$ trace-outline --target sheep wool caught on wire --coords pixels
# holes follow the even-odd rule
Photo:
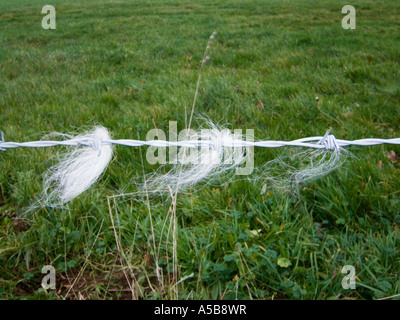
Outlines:
[[[111,160],[113,148],[111,144],[103,144],[102,140],[110,140],[110,136],[107,129],[101,126],[97,126],[92,130],[86,133],[71,139],[70,142],[75,142],[83,147],[74,147],[62,157],[60,162],[49,169],[44,175],[43,192],[43,199],[46,206],[58,206],[70,201],[85,191],[99,179]]]
[[[146,141],[142,140],[124,139],[114,140],[106,128],[99,126],[85,133],[73,137],[59,134],[61,137],[71,137],[65,140],[45,140],[26,142],[5,142],[3,134],[0,144],[0,150],[20,148],[34,148],[60,146],[69,146],[68,152],[62,156],[60,162],[45,172],[43,190],[45,205],[53,206],[62,205],[72,200],[92,186],[101,176],[112,159],[114,145],[133,147],[147,146],[164,147],[179,147],[178,161],[168,173],[151,175],[145,180],[147,190],[161,192],[169,190],[180,191],[193,186],[200,182],[217,177],[225,173],[231,174],[246,158],[248,154],[245,149],[252,147],[274,148],[285,147],[296,147],[311,148],[312,152],[298,153],[298,158],[304,155],[311,158],[311,163],[305,168],[298,170],[289,167],[285,168],[294,182],[298,183],[327,174],[343,163],[344,147],[352,145],[361,146],[367,146],[383,144],[400,144],[400,138],[390,139],[376,139],[342,140],[336,138],[328,132],[323,136],[303,138],[291,141],[268,140],[252,141],[243,140],[241,136],[233,134],[227,129],[218,127],[209,122],[209,128],[198,135],[189,135],[186,140],[178,141],[156,140]],[[270,162],[261,167],[268,176],[268,169],[274,163]],[[192,149],[198,150],[198,154],[190,152]],[[230,148],[231,152],[226,153],[224,148]],[[193,156],[198,157],[197,163]],[[279,158],[272,161],[280,162]],[[274,179],[273,175],[267,178]]]

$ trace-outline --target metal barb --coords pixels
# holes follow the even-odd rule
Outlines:
[[[340,147],[338,144],[334,135],[330,135],[330,130],[327,130],[326,134],[324,136],[318,143],[324,145],[327,150],[331,150],[340,151],[341,148]]]
[[[5,142],[4,137],[4,133],[2,132],[0,132],[1,138],[0,147],[0,151],[6,151],[6,149],[2,148],[1,147],[2,143],[4,143]]]

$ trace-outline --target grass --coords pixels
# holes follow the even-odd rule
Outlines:
[[[235,128],[254,129],[257,138],[283,140],[324,134],[328,127],[338,138],[353,139],[370,137],[393,138],[400,136],[400,79],[399,2],[395,1],[353,1],[357,14],[357,30],[343,30],[341,25],[343,1],[238,1],[91,1],[52,1],[57,13],[57,30],[41,29],[41,1],[5,0],[0,3],[0,127],[8,141],[34,140],[51,131],[70,132],[100,124],[109,128],[115,138],[142,138],[155,125],[167,132],[169,120],[177,120],[181,130],[185,123],[185,110],[190,110],[205,43],[214,29],[218,32],[202,75],[196,111]],[[67,210],[44,208],[36,211],[27,224],[18,219],[40,194],[42,173],[53,163],[58,148],[8,150],[0,155],[0,297],[8,299],[173,299],[377,299],[399,294],[400,246],[400,161],[387,153],[400,154],[399,146],[348,147],[354,155],[339,169],[325,177],[288,191],[262,188],[262,183],[239,181],[221,187],[211,186],[174,198],[144,200],[133,197],[111,197],[134,192],[144,172],[153,172],[157,167],[145,163],[142,169],[139,149],[117,147],[114,159],[99,183],[70,204]],[[41,290],[42,267],[49,264],[56,268],[57,290]],[[352,264],[356,269],[357,289],[343,289],[341,268]],[[281,150],[256,150],[256,164],[262,164],[280,154]]]

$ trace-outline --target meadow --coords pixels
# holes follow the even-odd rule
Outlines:
[[[350,3],[343,1],[236,0],[228,1],[160,1],[51,0],[56,10],[56,30],[45,30],[41,28],[43,2],[36,0],[2,0],[0,4],[0,128],[7,141],[34,141],[53,131],[65,133],[78,132],[99,124],[109,129],[114,138],[144,139],[147,132],[155,126],[167,132],[169,121],[178,121],[178,129],[184,129],[191,108],[205,45],[213,31],[217,32],[202,73],[195,114],[204,115],[233,129],[253,129],[256,137],[262,139],[287,140],[322,135],[329,129],[339,139],[400,138],[400,3],[395,0],[352,0],[357,19],[355,30],[343,30],[341,8]],[[0,298],[7,299],[384,299],[400,294],[400,198],[400,147],[391,144],[367,147],[347,147],[353,155],[338,169],[326,176],[291,188],[278,189],[260,180],[237,179],[227,184],[204,185],[175,197],[138,198],[133,195],[142,176],[158,168],[145,162],[146,148],[116,147],[113,160],[98,183],[63,209],[44,207],[26,212],[41,194],[42,175],[55,161],[62,147],[0,151]],[[44,290],[41,286],[44,265],[53,265],[56,271],[56,290]],[[355,266],[356,289],[344,289],[342,267]],[[273,159],[284,150],[256,150],[255,161],[258,166]]]

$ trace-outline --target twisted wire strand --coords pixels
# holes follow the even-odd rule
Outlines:
[[[23,142],[5,142],[3,135],[0,144],[0,150],[3,151],[14,148],[35,148],[61,146],[88,146],[97,150],[102,145],[120,145],[130,147],[148,146],[159,147],[169,147],[173,146],[191,148],[198,148],[212,146],[215,142],[204,140],[185,140],[181,141],[151,140],[147,141],[131,139],[120,139],[100,140],[95,138],[91,139],[87,138],[83,139],[76,138],[62,141],[50,141],[46,140]],[[333,150],[340,150],[341,147],[352,145],[361,146],[368,146],[384,144],[391,144],[400,145],[400,138],[387,139],[373,138],[350,140],[336,139],[334,135],[330,135],[329,131],[323,136],[308,137],[289,141],[270,140],[262,141],[247,141],[235,139],[227,141],[221,141],[222,147],[254,147],[273,148],[291,146]]]

